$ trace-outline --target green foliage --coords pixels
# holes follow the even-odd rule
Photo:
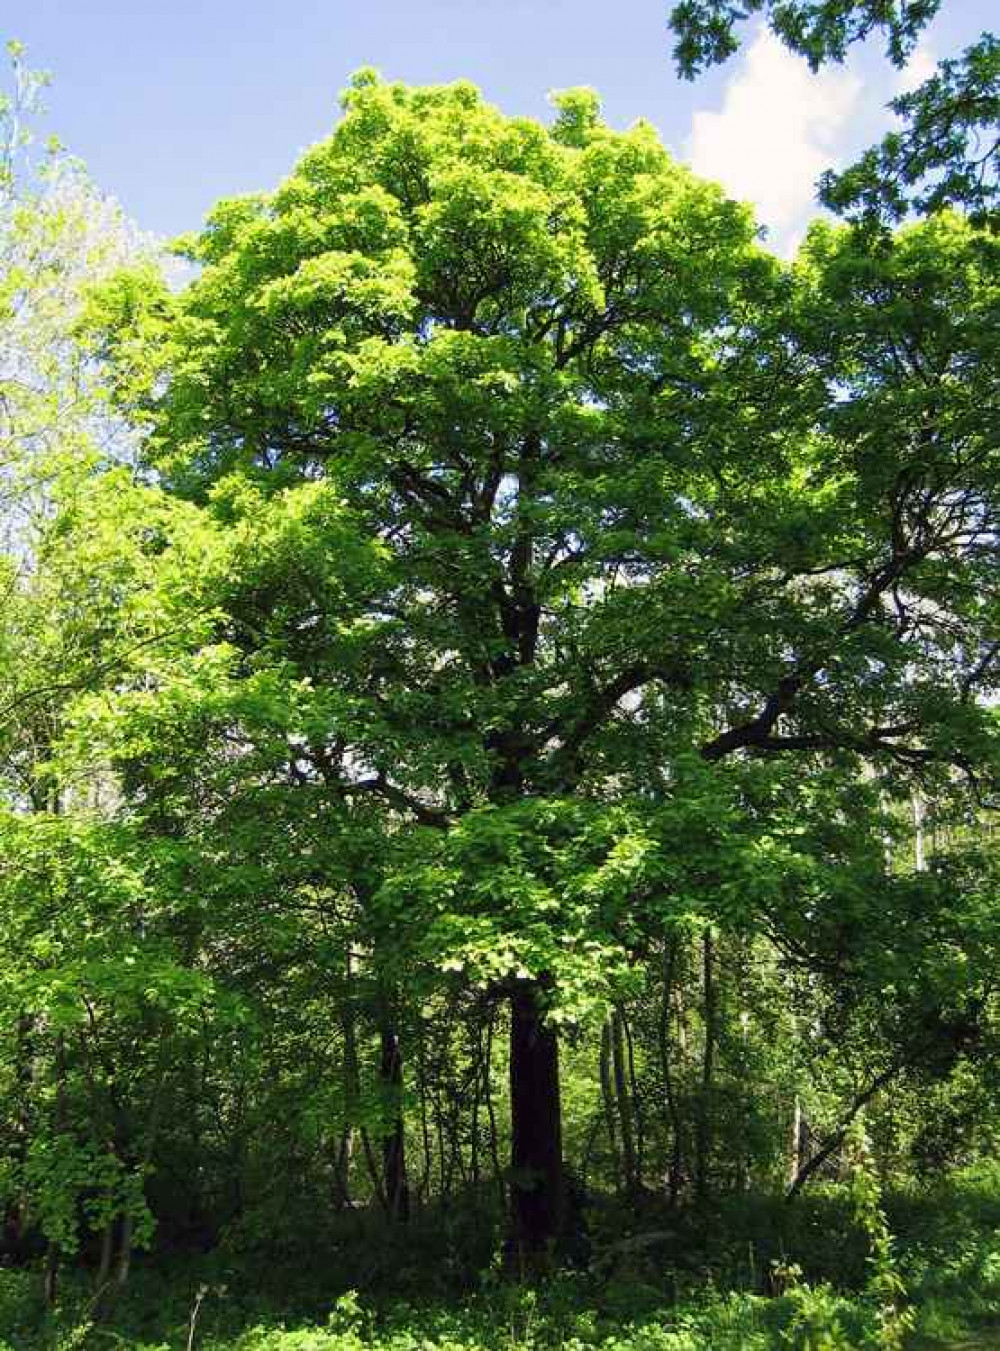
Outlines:
[[[933,76],[915,89],[897,96],[889,105],[903,123],[903,130],[890,132],[856,163],[840,173],[827,172],[820,181],[823,202],[839,213],[874,219],[901,220],[910,208],[924,215],[957,204],[979,222],[995,221],[1000,183],[1000,152],[994,135],[1000,116],[1000,40],[988,33],[958,56],[942,60]]]
[[[115,1321],[136,1344],[415,1350],[497,1346],[644,1348],[901,1346],[922,1288],[945,1311],[962,1272],[992,1301],[995,1253],[981,1233],[934,1290],[926,1245],[905,1243],[883,1184],[986,1156],[999,1137],[996,855],[979,807],[997,783],[997,670],[996,239],[947,212],[886,238],[818,225],[790,267],[765,254],[747,212],[673,162],[648,125],[612,132],[589,90],[560,94],[552,127],[503,116],[466,83],[414,90],[361,71],[344,96],[344,117],[273,193],[221,203],[183,251],[197,270],[174,292],[147,257],[84,294],[76,273],[51,328],[33,311],[42,354],[46,456],[35,458],[35,405],[21,404],[16,464],[51,475],[17,549],[4,560],[0,849],[0,1204],[5,1254],[65,1289],[45,1332],[85,1341]],[[815,56],[855,36],[844,7],[784,7]],[[98,450],[93,424],[114,406],[135,456]],[[60,421],[66,370],[83,379],[83,422]],[[577,1268],[529,1289],[499,1272],[549,1269],[560,1256]],[[426,1306],[386,1309],[372,1297],[395,1293]],[[858,1159],[862,1117],[873,1157]]]
[[[96,190],[79,162],[68,156],[56,140],[48,143],[40,157],[33,154],[33,120],[39,113],[47,76],[26,66],[23,45],[10,41],[10,93],[0,90],[0,393],[5,411],[0,432],[1,508],[4,514],[5,549],[14,538],[21,558],[31,545],[32,525],[56,481],[78,478],[81,466],[130,451],[133,439],[123,423],[110,412],[105,385],[72,337],[84,305],[84,289],[123,266],[155,255],[152,240],[142,238],[115,203]]]
[[[324,1351],[410,1351],[429,1348],[468,1351],[486,1347],[599,1349],[605,1351],[701,1351],[709,1349],[851,1348],[886,1346],[870,1294],[849,1293],[818,1281],[806,1282],[788,1268],[792,1284],[771,1298],[747,1291],[691,1294],[677,1286],[678,1272],[658,1259],[641,1280],[593,1281],[579,1274],[565,1274],[536,1291],[498,1280],[460,1301],[420,1298],[412,1303],[375,1299],[350,1290],[332,1294],[329,1282],[314,1276],[306,1289],[293,1269],[271,1272],[274,1291],[262,1293],[252,1278],[232,1271],[224,1284],[203,1258],[200,1267],[174,1265],[159,1274],[138,1270],[133,1288],[122,1295],[112,1322],[98,1329],[90,1324],[85,1290],[67,1287],[60,1309],[44,1316],[36,1287],[28,1273],[0,1272],[0,1338],[20,1351],[34,1351],[94,1335],[136,1348],[185,1345],[194,1305],[201,1294],[195,1344],[209,1351],[236,1351],[312,1346]],[[995,1220],[998,1198],[995,1175],[969,1173],[932,1195],[888,1198],[910,1230],[898,1250],[914,1292],[920,1295],[916,1346],[975,1342],[977,1330],[985,1336],[997,1312]]]
[[[960,207],[981,223],[995,220],[1000,182],[1000,149],[995,132],[1000,116],[1000,46],[995,35],[987,33],[960,55],[941,60],[934,74],[915,89],[896,96],[888,106],[903,122],[846,171],[825,173],[820,181],[822,201],[834,210],[869,223],[896,223],[910,210],[929,215],[945,207]],[[790,50],[805,56],[813,70],[829,61],[842,62],[850,45],[876,34],[885,39],[886,54],[896,67],[904,66],[925,26],[938,14],[942,0],[911,0],[899,6],[875,0],[699,0],[683,0],[671,9],[670,22],[675,38],[674,53],[680,72],[689,79],[738,50],[737,23],[759,13]]]

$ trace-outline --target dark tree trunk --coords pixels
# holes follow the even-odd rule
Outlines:
[[[14,1163],[22,1165],[26,1162],[31,1141],[35,1046],[35,1019],[30,1013],[21,1011],[17,1021],[15,1056],[15,1074],[16,1096],[10,1153]],[[27,1219],[29,1208],[26,1196],[21,1191],[8,1202],[3,1217],[2,1247],[4,1254],[20,1259],[26,1254],[29,1240]]]
[[[55,1120],[57,1131],[61,1136],[66,1131],[66,1063],[64,1034],[60,1032],[57,1036],[55,1058],[56,1085]],[[53,1309],[57,1301],[59,1281],[60,1251],[57,1241],[50,1240],[47,1247],[43,1278],[43,1295],[46,1306]]]
[[[701,1091],[699,1097],[696,1137],[695,1185],[698,1198],[704,1200],[709,1192],[709,1174],[713,1142],[714,1124],[713,1083],[717,1028],[717,998],[714,965],[714,942],[711,930],[706,928],[703,939],[703,1004],[704,1038]]]
[[[627,1193],[633,1195],[637,1191],[638,1183],[637,1159],[633,1126],[633,1107],[627,1076],[624,1017],[619,1009],[614,1009],[610,1016],[611,1045],[616,1100],[621,1132],[624,1179]]]
[[[506,1209],[507,1199],[503,1168],[502,1169],[498,1144],[499,1136],[495,1109],[493,1099],[492,1074],[492,1058],[494,1029],[497,1012],[495,1007],[490,1010],[485,1032],[485,1054],[483,1067],[485,1100],[489,1125],[489,1142],[490,1154],[501,1212]]]
[[[389,1114],[382,1140],[383,1172],[386,1206],[391,1219],[403,1221],[409,1218],[410,1204],[406,1169],[404,1125],[402,1106],[403,1076],[399,1038],[394,1028],[384,1024],[380,1030],[380,1064],[382,1087]]]
[[[349,947],[345,956],[345,982],[341,1016],[341,1026],[343,1043],[342,1088],[344,1107],[344,1120],[334,1161],[334,1203],[338,1211],[351,1206],[351,1167],[354,1155],[355,1137],[355,1123],[361,1089],[357,1050],[354,977],[354,955]]]
[[[683,1147],[682,1124],[677,1102],[673,1076],[672,1053],[670,1042],[670,1014],[675,982],[675,970],[678,944],[676,938],[671,938],[664,952],[663,990],[658,1027],[658,1034],[661,1068],[663,1079],[665,1104],[671,1132],[671,1148],[667,1179],[667,1191],[670,1207],[676,1206],[680,1194],[683,1166]]]
[[[603,1108],[611,1155],[614,1168],[616,1189],[622,1190],[621,1159],[618,1143],[618,1131],[616,1121],[616,1103],[612,1079],[612,1037],[611,1016],[607,1015],[602,1028],[599,1068]]]
[[[545,1254],[563,1230],[564,1196],[557,1034],[544,1023],[541,982],[519,982],[511,998],[511,1199],[512,1245],[516,1259],[530,1263]]]
[[[788,1174],[788,1188],[794,1187],[801,1171],[805,1152],[805,1135],[800,1096],[796,1093],[794,1098],[790,1145],[790,1152]]]
[[[348,1122],[341,1132],[334,1159],[333,1198],[337,1211],[346,1209],[351,1205],[350,1182],[351,1163],[353,1157],[354,1137],[353,1126]]]
[[[815,1154],[801,1164],[786,1191],[786,1199],[792,1201],[808,1181],[837,1151],[844,1144],[853,1121],[868,1103],[901,1072],[907,1062],[901,1058],[894,1062],[862,1092],[856,1096],[841,1119],[841,1123]]]
[[[433,1145],[431,1137],[428,1106],[428,1090],[425,1048],[425,1032],[422,1024],[418,1032],[417,1048],[417,1060],[420,1107],[420,1120],[422,1151],[422,1172],[417,1188],[417,1197],[418,1205],[423,1205],[429,1198],[433,1168]]]

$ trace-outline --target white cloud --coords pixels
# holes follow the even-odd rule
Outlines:
[[[768,31],[761,29],[747,48],[740,65],[724,92],[721,110],[695,112],[686,157],[699,175],[719,181],[733,198],[754,202],[759,220],[768,227],[771,246],[785,255],[793,251],[815,207],[815,183],[822,171],[838,161],[843,135],[859,111],[864,87],[857,75],[840,67],[828,67],[813,75],[804,60],[787,51]]]
[[[910,92],[926,81],[936,71],[937,59],[930,44],[923,40],[918,43],[905,67],[896,73],[893,91],[894,95]]]

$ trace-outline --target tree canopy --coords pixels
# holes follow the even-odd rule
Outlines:
[[[560,1257],[586,1262],[595,1197],[706,1219],[721,1200],[858,1175],[873,1327],[905,1327],[863,1131],[907,1178],[990,1150],[1000,1126],[988,1102],[998,1068],[996,862],[982,818],[996,803],[998,657],[997,237],[966,214],[944,209],[888,234],[818,223],[789,265],[764,250],[750,212],[673,160],[648,124],[612,131],[589,90],[560,93],[551,124],[504,116],[467,83],[413,89],[362,70],[343,95],[343,117],[271,193],[224,201],[180,248],[191,267],[180,287],[140,248],[112,271],[72,253],[80,216],[56,214],[62,299],[32,385],[53,418],[53,458],[33,454],[33,402],[10,406],[21,463],[45,474],[5,560],[9,582],[0,635],[3,929],[0,1153],[5,1252],[43,1262],[49,1296],[69,1258],[95,1267],[98,1303],[127,1281],[134,1247],[204,1245],[242,1254],[365,1253],[393,1280],[415,1259],[399,1235],[416,1226],[469,1279],[500,1232],[509,1269],[537,1273]],[[28,298],[52,279],[33,258],[5,272]],[[357,1211],[382,1217],[376,1245],[357,1243]],[[451,1238],[456,1213],[471,1217],[468,1241]]]
[[[826,171],[820,182],[822,202],[833,210],[854,219],[893,225],[912,211],[926,215],[948,206],[961,208],[981,223],[996,224],[1000,174],[1000,44],[994,34],[987,32],[960,54],[940,60],[934,73],[915,88],[899,94],[888,105],[901,123],[844,172]],[[877,36],[884,42],[886,55],[897,69],[906,65],[924,29],[941,9],[941,0],[906,0],[900,5],[874,0],[682,0],[669,12],[677,67],[687,79],[730,56],[739,48],[738,24],[758,14],[789,49],[804,56],[814,71],[827,61],[842,62],[852,44]]]
[[[211,706],[222,688],[260,690],[290,772],[332,809],[377,810],[414,823],[399,875],[373,878],[371,904],[426,905],[440,963],[512,991],[515,1173],[546,1175],[523,1190],[525,1205],[552,1190],[552,1212],[519,1217],[528,1242],[546,1242],[557,1223],[558,1119],[553,1013],[598,951],[627,950],[636,902],[619,870],[642,892],[663,880],[642,842],[650,811],[681,812],[711,772],[730,785],[750,757],[798,755],[839,764],[870,762],[889,776],[962,774],[982,796],[993,791],[994,718],[977,696],[995,688],[997,458],[992,433],[996,245],[956,215],[912,228],[887,252],[848,232],[818,227],[790,272],[758,248],[749,214],[670,160],[648,127],[612,133],[585,92],[561,95],[553,127],[503,118],[466,85],[412,91],[362,73],[345,96],[345,118],[271,196],[222,203],[188,251],[200,276],[176,298],[142,274],[118,278],[94,312],[132,417],[147,420],[151,458],[166,486],[198,504],[223,538],[243,540],[215,598],[225,615],[211,660]],[[517,1090],[520,1052],[528,1063],[520,1140]],[[238,737],[255,767],[257,730],[241,722]]]

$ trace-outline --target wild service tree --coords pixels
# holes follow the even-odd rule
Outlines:
[[[610,132],[589,93],[563,94],[553,126],[502,117],[467,84],[411,90],[362,72],[344,97],[344,119],[273,194],[221,203],[187,251],[201,271],[177,297],[145,273],[121,276],[94,307],[123,405],[147,427],[146,454],[166,490],[199,504],[217,533],[243,541],[209,587],[220,625],[195,674],[201,691],[255,690],[221,763],[234,765],[268,721],[301,792],[348,810],[377,806],[388,853],[365,902],[418,954],[471,973],[510,1002],[512,1235],[521,1251],[539,1253],[564,1225],[558,1028],[587,987],[598,990],[634,896],[632,822],[653,801],[703,808],[735,759],[784,755],[967,776],[986,792],[993,724],[976,697],[996,683],[995,537],[998,482],[987,355],[995,345],[995,247],[958,218],[935,221],[880,252],[847,234],[820,230],[790,273],[759,249],[749,213],[672,161],[648,126]],[[702,879],[721,878],[710,856],[694,864]]]

